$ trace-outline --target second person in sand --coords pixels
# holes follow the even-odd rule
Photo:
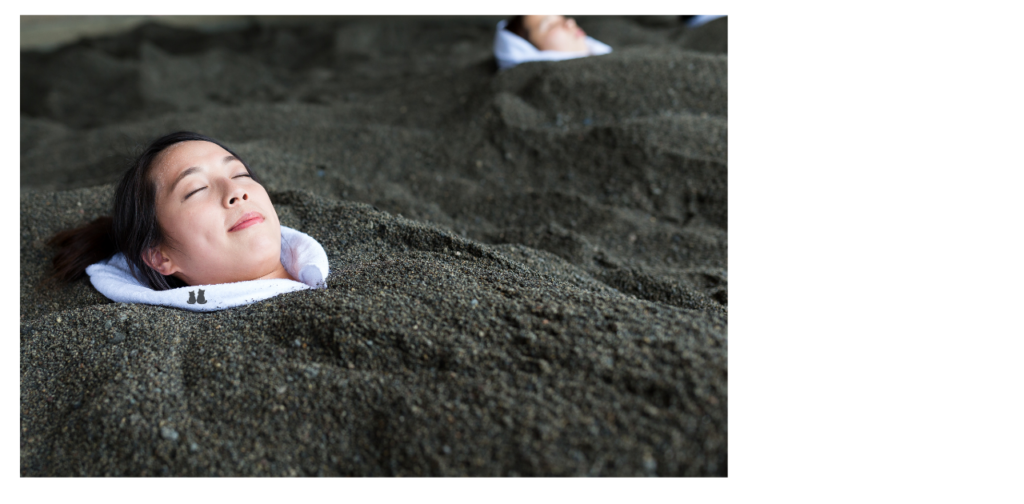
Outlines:
[[[494,53],[500,70],[504,70],[528,61],[554,61],[606,54],[612,51],[611,47],[590,37],[578,26],[573,18],[560,15],[522,15],[498,22],[494,43]]]

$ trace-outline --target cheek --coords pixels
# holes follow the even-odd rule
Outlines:
[[[554,30],[548,34],[544,41],[549,50],[567,50],[566,43],[572,40],[568,33],[563,30]]]
[[[189,209],[169,216],[166,221],[161,220],[162,227],[170,239],[179,244],[182,250],[190,250],[196,247],[203,247],[215,224],[210,221],[210,213],[201,211],[197,209]]]
[[[193,208],[189,208],[180,221],[186,229],[192,229],[199,233],[205,233],[211,226],[215,214],[207,209],[205,205],[197,205]]]
[[[259,187],[260,192],[259,197],[261,201],[261,205],[266,218],[279,224],[279,218],[276,212],[276,210],[268,194],[263,187]]]

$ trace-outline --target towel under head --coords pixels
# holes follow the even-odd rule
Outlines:
[[[111,258],[89,266],[86,270],[94,287],[106,297],[116,302],[146,304],[168,306],[193,311],[214,311],[249,304],[289,292],[326,287],[326,279],[329,271],[326,253],[318,242],[306,234],[281,225],[281,261],[289,275],[299,280],[278,279],[256,280],[222,284],[189,286],[159,291],[152,289],[138,281],[131,273],[125,257],[119,253]]]
[[[584,52],[544,51],[538,49],[528,41],[516,34],[505,29],[508,20],[502,20],[497,25],[497,30],[494,41],[493,49],[495,57],[498,63],[499,69],[504,70],[528,61],[553,61],[571,59],[589,56],[606,54],[612,52],[611,47],[588,36],[584,39],[589,51]]]

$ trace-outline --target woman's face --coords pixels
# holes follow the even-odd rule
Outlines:
[[[174,275],[191,285],[216,284],[258,279],[281,268],[280,257],[281,236],[279,219],[265,189],[250,177],[243,163],[217,144],[201,141],[188,141],[173,145],[156,156],[150,175],[156,190],[156,217],[165,242],[144,254],[144,261],[163,275]]]
[[[577,26],[574,19],[559,15],[528,15],[523,17],[523,23],[528,35],[528,41],[541,50],[548,50],[570,52],[586,52],[588,49],[585,42],[586,33]]]

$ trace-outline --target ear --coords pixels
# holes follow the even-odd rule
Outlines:
[[[180,270],[173,262],[163,251],[161,247],[154,247],[146,250],[142,254],[142,259],[148,266],[164,276],[168,276]]]

